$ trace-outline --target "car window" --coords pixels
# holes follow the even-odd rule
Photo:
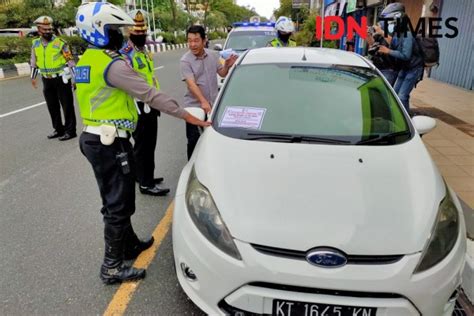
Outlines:
[[[265,47],[269,41],[273,40],[276,36],[276,31],[259,31],[242,31],[234,32],[230,33],[224,49],[231,48],[237,50],[245,50],[255,48]]]
[[[4,37],[13,36],[17,37],[20,36],[20,31],[6,30],[0,30],[0,37]]]
[[[214,127],[219,131],[231,137],[245,138],[249,131],[263,133],[291,135],[304,135],[351,141],[349,143],[355,143],[378,136],[395,133],[405,134],[405,138],[399,139],[394,143],[405,141],[411,137],[409,126],[396,99],[381,77],[374,71],[366,68],[337,66],[326,67],[316,66],[304,66],[285,64],[257,64],[253,65],[239,65],[232,74],[219,102],[214,120]],[[245,117],[230,117],[237,108],[254,110],[253,118],[258,124],[248,124]],[[229,125],[229,119],[235,121]]]

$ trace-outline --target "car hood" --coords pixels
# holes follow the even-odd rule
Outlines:
[[[374,255],[407,254],[422,251],[435,221],[439,204],[446,190],[442,179],[420,138],[416,136],[404,144],[388,146],[354,146],[296,143],[283,143],[241,140],[227,137],[209,127],[201,138],[196,155],[195,168],[199,181],[209,189],[224,221],[233,237],[245,242],[273,247],[304,251],[320,246],[334,247],[352,255]]]

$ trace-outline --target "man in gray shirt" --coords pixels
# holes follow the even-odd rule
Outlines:
[[[206,38],[205,31],[203,27],[199,25],[193,25],[187,31],[187,39],[189,50],[180,60],[180,64],[182,79],[187,85],[187,90],[184,100],[185,107],[200,107],[207,113],[209,113],[218,93],[217,74],[224,78],[238,57],[233,55],[227,59],[223,65],[220,64],[218,56],[205,48]],[[186,123],[186,135],[188,140],[187,149],[188,160],[189,160],[200,136],[200,132],[198,127],[192,124]]]

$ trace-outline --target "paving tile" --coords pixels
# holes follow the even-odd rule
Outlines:
[[[470,166],[474,165],[474,156],[472,155],[446,155],[447,158],[452,161],[455,165],[462,166]]]
[[[469,191],[474,193],[474,178],[469,176],[447,176],[445,177],[444,177],[450,186],[457,192],[465,191]]]
[[[438,165],[438,167],[442,175],[446,177],[449,176],[470,176],[466,171],[459,167],[451,164],[452,165]]]
[[[471,176],[473,176],[474,178],[474,165],[469,166],[465,166],[461,165],[462,166],[458,166]]]
[[[474,192],[472,191],[456,191],[456,194],[471,208],[474,208]]]
[[[470,153],[462,148],[458,146],[454,147],[437,147],[436,150],[442,154],[447,156],[451,156],[456,155],[456,156],[465,155],[467,156],[471,154]]]
[[[432,155],[433,160],[434,160],[436,165],[439,166],[453,165],[454,167],[454,163],[449,159],[446,156],[442,155]],[[463,169],[463,170],[467,172],[467,171]]]
[[[458,144],[451,140],[435,140],[429,139],[425,141],[431,146],[436,148],[437,147],[458,147]]]

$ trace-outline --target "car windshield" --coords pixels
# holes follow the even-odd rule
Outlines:
[[[231,137],[252,140],[294,142],[336,143],[366,145],[402,143],[411,138],[412,134],[407,120],[394,96],[381,77],[374,70],[359,67],[277,64],[238,65],[224,89],[213,119],[213,127],[221,133]]]
[[[232,32],[229,36],[225,46],[225,49],[231,48],[236,51],[264,47],[272,40],[276,37],[276,32],[267,30],[268,31],[260,31],[256,30],[254,31],[244,31]]]

